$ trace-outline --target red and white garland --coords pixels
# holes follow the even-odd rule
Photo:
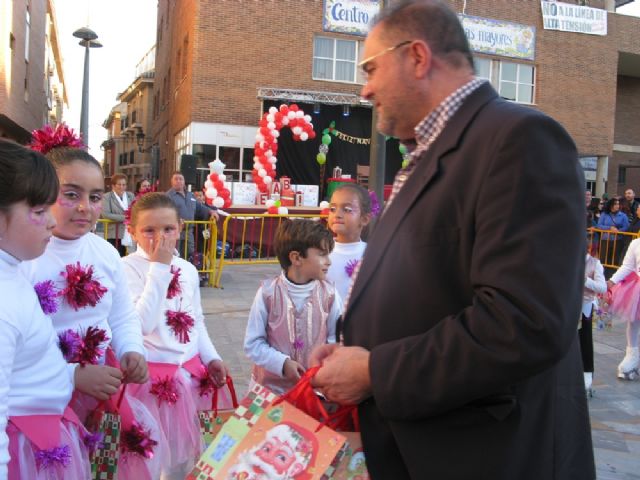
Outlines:
[[[305,141],[316,136],[310,116],[305,114],[296,104],[287,105],[283,104],[278,108],[272,107],[265,113],[259,122],[259,126],[254,147],[254,162],[252,176],[260,192],[267,193],[270,185],[276,177],[277,149],[278,151],[277,139],[283,126],[290,126],[295,141]]]

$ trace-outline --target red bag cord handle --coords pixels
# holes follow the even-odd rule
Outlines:
[[[232,378],[230,375],[227,375],[226,383],[231,396],[232,405],[235,410],[239,405],[238,401]],[[218,408],[219,388],[214,387],[212,398],[212,409],[216,418],[218,415]]]
[[[309,369],[304,373],[296,385],[286,393],[282,395],[271,404],[274,406],[286,400],[287,401],[307,414],[313,417],[317,420],[326,420],[329,416],[317,395],[315,393],[311,384],[312,379],[320,368],[320,365]]]

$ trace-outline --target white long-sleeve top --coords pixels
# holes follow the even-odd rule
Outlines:
[[[246,355],[257,365],[274,374],[282,376],[282,372],[285,360],[290,357],[270,345],[267,340],[267,332],[268,314],[267,307],[264,301],[262,287],[260,287],[257,292],[251,308],[245,334],[244,349]],[[296,311],[300,311],[308,300],[317,282],[315,280],[303,285],[291,283],[282,272],[289,297],[294,306]],[[342,311],[342,301],[339,294],[336,294],[332,307],[327,319],[327,343],[336,343],[336,323]]]
[[[94,267],[93,278],[108,290],[94,307],[88,306],[75,310],[60,297],[57,312],[51,315],[54,327],[58,333],[70,329],[83,333],[91,325],[105,330],[119,359],[125,352],[136,352],[144,355],[144,349],[140,321],[131,299],[119,254],[113,246],[97,235],[89,233],[76,240],[63,240],[53,236],[42,257],[23,263],[24,272],[32,284],[47,280],[53,280],[57,288],[64,289],[67,280],[60,274],[65,270],[66,265],[80,263],[83,269],[90,265]]]
[[[630,244],[624,257],[622,265],[619,268],[612,276],[610,280],[615,284],[623,280],[628,275],[633,272],[640,273],[640,239],[635,239]]]
[[[596,296],[599,294],[604,294],[607,290],[607,286],[604,274],[604,270],[601,263],[598,259],[588,254],[586,255],[585,274],[585,281],[583,293],[583,297],[582,312],[586,317],[590,316],[594,305],[597,301]]]
[[[8,416],[41,415],[62,415],[71,397],[74,385],[74,372],[76,365],[70,365],[66,363],[57,345],[57,337],[49,319],[43,312],[34,289],[18,268],[20,262],[0,249],[0,289],[3,299],[0,303],[0,479],[6,479],[8,474],[7,467],[9,461],[7,428]]]
[[[198,272],[192,264],[174,255],[171,265],[150,261],[148,255],[139,247],[138,250],[122,259],[129,289],[136,309],[142,321],[142,328],[149,361],[182,365],[198,353],[206,365],[212,360],[221,360],[208,334],[202,312]],[[194,325],[189,333],[189,342],[183,344],[167,324],[166,310],[187,312],[194,320]],[[173,277],[170,266],[181,269],[179,278],[181,293],[171,299],[167,299],[167,291]]]
[[[353,279],[347,272],[347,265],[359,262],[362,258],[366,247],[366,243],[362,241],[351,243],[341,243],[336,241],[334,248],[330,255],[331,263],[326,279],[334,283],[341,299],[345,300]]]

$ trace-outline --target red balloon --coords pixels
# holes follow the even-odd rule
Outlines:
[[[217,174],[213,173],[208,176],[210,177],[208,177],[211,182],[215,182],[215,181],[217,178]]]
[[[270,214],[274,214],[274,215],[278,214],[278,207],[274,206],[267,208],[267,213]]]
[[[225,201],[223,207],[224,208],[228,208],[230,207],[232,203],[231,199],[225,199]]]
[[[266,126],[261,126],[259,130],[260,132],[265,138],[265,140],[267,136],[270,135],[270,131],[268,127]]]
[[[268,193],[268,186],[263,183],[257,186],[259,187],[260,192],[264,193]]]
[[[274,117],[276,125],[280,120],[281,122],[282,116],[283,116],[281,112],[278,111],[274,113]]]
[[[314,130],[311,130],[309,133],[309,137],[310,139],[314,139],[316,136],[316,134]]]
[[[258,177],[259,179],[258,171],[257,169],[253,169],[252,171],[252,175],[255,181],[256,177]]]
[[[254,155],[259,157],[263,155],[264,154],[264,150],[261,148],[257,146],[254,149]]]
[[[280,104],[279,110],[283,115],[287,115],[289,109],[287,105],[283,104],[281,106]]]
[[[268,121],[264,118],[259,121],[259,126],[262,127],[267,127]]]
[[[298,105],[294,103],[289,106],[289,110],[296,112],[300,109],[299,108]]]
[[[296,141],[300,141],[300,136],[295,134],[293,136],[293,140]]]
[[[218,190],[218,195],[224,199],[226,199],[230,198],[231,194],[231,193],[228,189],[224,188]]]
[[[220,191],[220,190],[224,188],[224,183],[221,181],[220,180],[216,180],[214,183],[214,187],[219,193]]]

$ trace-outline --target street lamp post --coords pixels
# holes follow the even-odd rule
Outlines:
[[[84,145],[88,148],[89,137],[88,133],[89,97],[89,52],[90,48],[98,48],[103,47],[101,43],[97,41],[98,35],[92,30],[87,27],[82,27],[73,33],[74,36],[82,40],[78,43],[85,48],[84,69],[82,95],[82,99],[80,125],[80,132]]]

